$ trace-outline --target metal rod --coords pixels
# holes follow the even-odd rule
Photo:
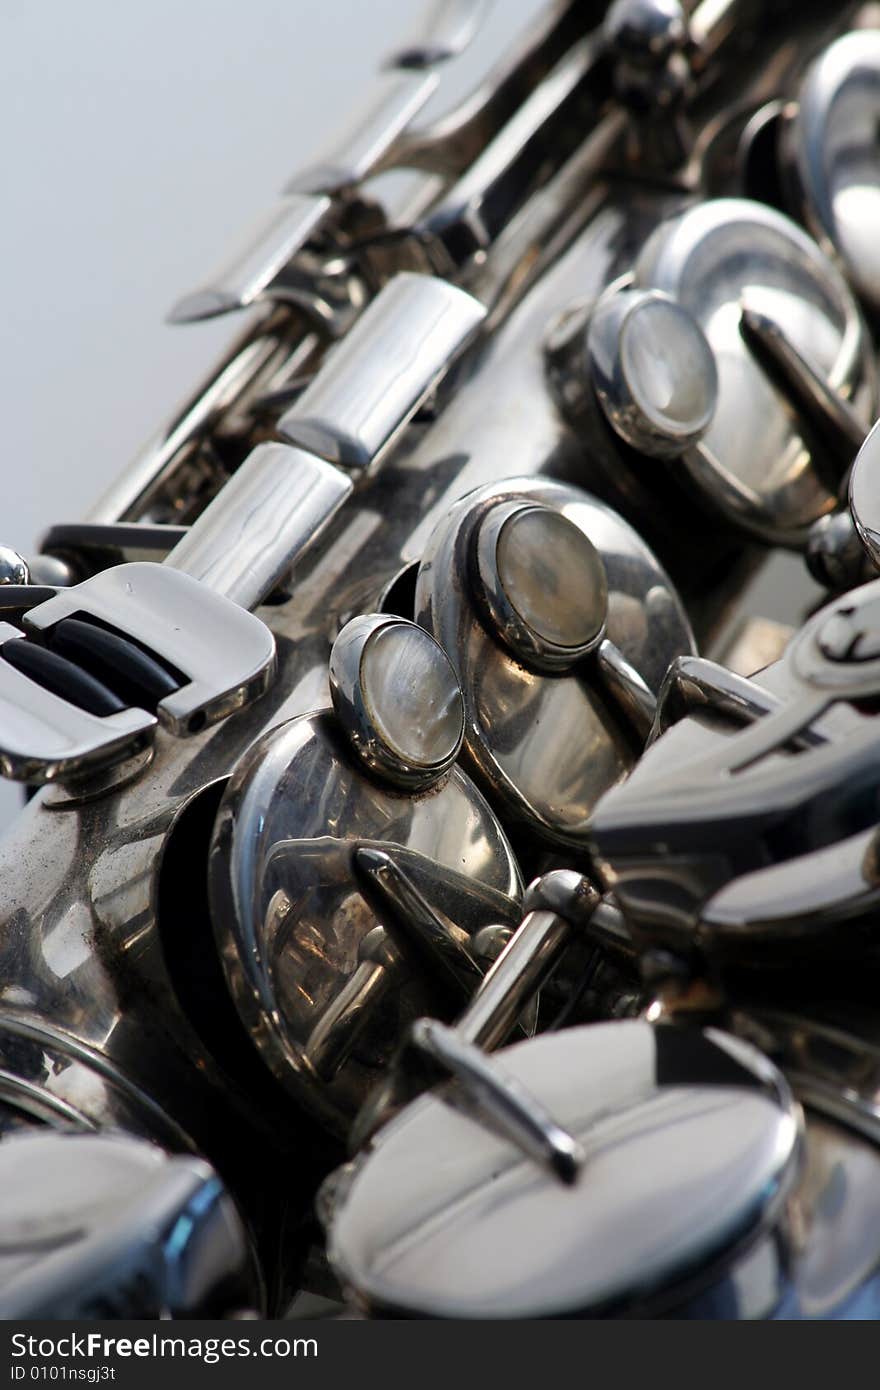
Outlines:
[[[556,1123],[540,1102],[520,1083],[504,1073],[496,1059],[487,1059],[481,1050],[463,1039],[459,1029],[451,1029],[435,1020],[419,1018],[412,1027],[409,1042],[436,1065],[454,1077],[479,1114],[488,1119],[525,1154],[545,1166],[564,1184],[574,1184],[585,1160],[584,1150],[576,1139]]]

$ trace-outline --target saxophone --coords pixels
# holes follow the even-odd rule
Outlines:
[[[52,526],[35,557],[0,551],[0,773],[27,786],[27,804],[0,844],[0,1311],[5,1318],[255,1316],[854,1318],[880,1312],[880,970],[872,936],[880,917],[880,450],[876,340],[880,302],[880,6],[743,0],[550,0],[463,100],[431,123],[422,113],[480,30],[483,0],[437,0],[377,75],[369,104],[287,187],[245,247],[172,308],[173,323],[237,316],[240,332],[220,364],[82,522]],[[762,618],[749,596],[785,553],[797,572],[797,626]]]

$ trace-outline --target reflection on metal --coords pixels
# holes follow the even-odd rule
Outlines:
[[[235,1205],[210,1166],[195,1157],[169,1156],[153,1145],[127,1137],[56,1132],[35,1125],[29,1132],[5,1137],[0,1152],[2,1180],[0,1272],[0,1312],[5,1319],[173,1318],[220,1316],[255,1306],[258,1297],[252,1251]]]
[[[696,485],[724,514],[767,540],[789,545],[802,543],[807,526],[835,505],[834,483],[827,484],[809,446],[808,429],[793,416],[787,399],[755,357],[742,337],[743,308],[766,317],[832,393],[842,395],[866,425],[876,403],[875,379],[867,335],[856,301],[834,265],[792,221],[764,205],[743,199],[720,199],[692,207],[658,229],[637,257],[633,279],[639,288],[660,290],[680,303],[700,326],[715,357],[718,376],[717,406],[703,437],[681,460]]]
[[[249,609],[261,603],[316,541],[352,492],[352,481],[335,467],[308,453],[277,443],[262,443],[255,448],[222,491],[168,555],[165,563],[205,583],[212,590]]]
[[[877,125],[880,114],[880,31],[862,28],[838,39],[824,50],[807,71],[798,94],[798,105],[786,134],[786,151],[792,164],[807,220],[817,235],[833,247],[855,287],[875,312],[880,305],[880,250],[874,230],[880,205],[880,156],[877,145]]]
[[[556,1123],[537,1099],[505,1074],[503,1068],[488,1060],[480,1049],[464,1041],[457,1030],[451,1029],[433,1020],[421,1019],[413,1025],[408,1038],[409,1047],[420,1051],[428,1062],[456,1080],[472,1111],[500,1130],[525,1154],[543,1165],[565,1185],[576,1182],[585,1157],[582,1145]]]
[[[672,657],[692,650],[693,640],[684,613],[656,559],[619,517],[575,488],[521,478],[475,490],[453,508],[427,544],[416,587],[416,617],[444,648],[458,671],[465,702],[464,751],[475,776],[511,819],[552,845],[584,850],[591,811],[600,794],[623,777],[647,728],[650,699]],[[618,657],[593,663],[588,656],[602,637],[617,648]],[[514,522],[518,525],[506,553],[500,549]],[[525,555],[513,549],[521,539]]]
[[[409,1107],[378,1134],[337,1194],[328,1193],[329,1253],[337,1273],[359,1306],[372,1314],[405,1313],[421,1317],[517,1318],[685,1308],[718,1277],[719,1260],[772,1223],[785,1247],[793,1243],[784,1204],[797,1179],[801,1153],[799,1113],[783,1077],[756,1049],[725,1034],[625,1022],[566,1030],[505,1049],[500,1064],[509,1083],[524,1089],[585,1152],[579,1180],[567,1185],[536,1168],[533,1155],[493,1116],[474,1114],[470,1082],[457,1081]],[[662,1171],[665,1199],[658,1211],[656,1181]],[[437,1165],[437,1154],[455,1154],[456,1162]]]
[[[487,1062],[480,1063],[478,1050],[494,1049],[519,1032],[538,1004],[540,991],[574,938],[589,936],[613,953],[626,933],[613,906],[602,903],[590,880],[572,871],[558,870],[540,877],[528,889],[523,904],[525,914],[459,1015],[445,1052],[456,1051],[461,1069],[469,1074],[485,1104],[477,1106],[488,1114],[496,1103],[505,1114],[513,1103],[503,1069],[497,1074]],[[443,1051],[442,1040],[433,1047],[430,1040],[435,1037],[425,1019],[412,1026],[387,1073],[363,1106],[351,1131],[352,1146],[360,1148],[407,1103],[437,1081],[436,1065],[454,1070],[449,1056],[444,1064],[434,1051]],[[561,1152],[548,1136],[548,1121],[533,1105],[530,1119],[522,1113],[512,1121],[515,1127],[524,1125],[532,1137],[519,1136],[528,1150],[551,1165],[564,1182],[574,1180],[578,1165],[572,1163],[572,1145],[563,1140]],[[410,887],[408,903],[402,903],[399,891],[391,905],[401,928],[406,914],[408,939],[419,938],[423,951],[427,943],[418,905],[414,914]],[[470,953],[474,952],[481,934],[477,932],[470,938]],[[474,898],[470,916],[479,904],[473,888],[464,897]],[[498,1083],[494,1102],[490,1094],[496,1074]],[[360,868],[362,857],[375,852],[360,850],[357,857]],[[601,913],[605,920],[596,932],[594,924]],[[425,1065],[425,1057],[433,1057],[434,1068]],[[531,1101],[522,1096],[524,1108],[528,1111]],[[431,934],[436,942],[440,935],[435,926]]]
[[[327,360],[319,374],[277,424],[283,438],[330,461],[354,470],[365,469],[407,422],[478,328],[486,312],[476,300],[454,287],[431,277],[401,274],[388,283]]]
[[[6,546],[0,546],[0,585],[28,585],[31,581],[30,571],[27,563],[21,555],[10,547]]]
[[[658,291],[612,288],[598,301],[588,323],[588,350],[594,386],[608,421],[625,442],[641,452],[656,457],[675,457],[703,437],[717,408],[718,378],[714,357],[700,325],[683,306]]]
[[[409,957],[413,968],[421,970],[429,980],[432,992],[439,992],[447,1005],[451,997],[459,1006],[471,998],[482,978],[482,972],[475,958],[475,945],[472,941],[479,931],[460,924],[466,922],[467,900],[477,887],[475,883],[461,884],[462,891],[455,931],[419,890],[403,866],[404,855],[398,851],[361,846],[354,851],[353,865],[366,896],[404,960]]]
[[[168,565],[133,563],[112,568],[56,596],[28,612],[24,621],[29,632],[45,634],[66,618],[82,614],[122,633],[155,654],[185,678],[179,689],[159,702],[156,716],[169,731],[178,735],[194,733],[237,710],[265,691],[274,671],[274,640],[265,625],[222,595]],[[168,614],[174,614],[174,624],[168,622]]]
[[[880,581],[874,581],[820,610],[791,641],[780,661],[755,684],[707,662],[679,663],[671,669],[660,698],[655,739],[629,783],[606,796],[593,818],[592,841],[606,886],[614,892],[631,924],[649,937],[689,952],[695,949],[723,959],[747,959],[796,939],[807,950],[837,957],[865,954],[871,942],[865,930],[875,908],[877,886],[870,846],[879,824],[873,789],[879,748],[869,703],[880,693]]]
[[[4,776],[20,781],[39,783],[96,771],[105,765],[134,755],[152,738],[157,719],[145,710],[123,709],[101,716],[90,712],[38,683],[4,659],[0,659],[0,708],[2,712],[2,732],[0,736],[0,769]],[[0,658],[4,657],[8,643],[22,641],[22,633],[8,623],[0,623]]]
[[[392,785],[424,789],[438,782],[450,769],[460,750],[463,734],[463,706],[456,673],[443,650],[424,630],[407,621],[378,614],[356,617],[340,632],[331,651],[329,677],[334,709],[352,745],[367,767]]]
[[[823,438],[832,460],[842,472],[848,468],[865,438],[865,424],[851,405],[821,376],[773,318],[750,307],[746,301],[741,312],[740,328],[745,340],[759,358],[767,363],[782,378],[784,391],[792,403]]]
[[[876,424],[861,447],[852,469],[849,485],[849,504],[851,516],[859,538],[873,566],[880,567],[880,433]]]
[[[316,1181],[346,1141],[356,1157],[323,1188],[329,1253],[360,1310],[435,1316],[662,1315],[755,1318],[880,1316],[880,1071],[876,1019],[880,844],[877,713],[880,696],[880,528],[874,347],[857,301],[876,313],[877,42],[869,7],[625,0],[600,8],[547,0],[500,62],[486,43],[473,89],[424,123],[488,7],[479,0],[438,0],[391,52],[363,113],[303,171],[247,249],[176,308],[179,320],[245,310],[246,331],[85,521],[53,526],[33,564],[0,552],[0,770],[45,786],[0,841],[0,1168],[6,1198],[0,1306],[11,1315],[245,1315],[258,1297],[236,1211],[194,1153],[206,1153],[242,1208],[273,1315],[331,1285],[323,1250],[301,1251]],[[778,624],[750,612],[760,542],[798,551],[836,599],[796,629],[816,595],[803,586]],[[783,594],[765,581],[761,599],[782,616]]]
[[[188,323],[244,308],[263,298],[284,298],[283,271],[317,229],[330,208],[330,199],[319,197],[292,196],[279,202],[255,231],[249,232],[243,247],[206,280],[204,286],[185,295],[173,307],[168,315],[170,323]]]
[[[419,895],[450,924],[462,944],[485,925],[519,921],[520,876],[501,827],[469,779],[455,766],[424,794],[409,792],[377,782],[348,743],[335,716],[329,711],[296,719],[257,741],[235,773],[220,809],[211,861],[211,889],[218,943],[237,1008],[263,1056],[280,1080],[327,1125],[342,1130],[388,1061],[394,1038],[431,998],[431,982],[412,975],[367,898],[359,890],[354,857],[361,847],[384,849],[400,861]],[[470,880],[492,892],[468,894]]]

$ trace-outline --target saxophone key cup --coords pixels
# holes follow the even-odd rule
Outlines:
[[[0,1316],[6,1319],[61,1319],[217,1317],[258,1306],[259,1294],[252,1248],[232,1199],[208,1164],[191,1156],[169,1155],[154,1145],[122,1135],[54,1132],[42,1128],[5,1139],[0,1149],[3,1197],[0,1203]]]
[[[162,725],[178,737],[194,733],[238,710],[265,692],[274,674],[275,650],[273,635],[260,620],[190,576],[167,565],[136,561],[102,572],[28,611],[24,620],[28,632],[45,636],[66,619],[83,615],[120,633],[145,648],[182,676],[178,689],[159,700],[155,711]]]
[[[471,780],[455,763],[462,727],[461,695],[448,659],[425,631],[400,619],[371,614],[354,620],[339,634],[330,660],[336,708],[298,717],[263,736],[246,754],[230,782],[218,815],[210,861],[210,888],[219,950],[237,1008],[266,1063],[303,1105],[334,1132],[343,1133],[387,1063],[407,1021],[433,1006],[432,979],[359,877],[358,853],[383,850],[403,869],[416,901],[413,930],[423,916],[439,937],[445,929],[462,951],[484,927],[520,921],[520,874],[502,827]]]
[[[476,489],[453,507],[428,542],[415,587],[417,620],[441,643],[457,669],[465,702],[464,758],[486,795],[501,809],[505,822],[536,837],[546,848],[585,851],[590,815],[600,795],[630,771],[648,728],[655,696],[671,659],[694,650],[690,626],[671,584],[649,549],[620,517],[576,488],[547,481],[516,479]]]
[[[699,1298],[736,1288],[738,1266],[758,1243],[794,1245],[784,1206],[801,1173],[802,1117],[785,1078],[756,1048],[717,1030],[687,1030],[632,1021],[563,1030],[508,1047],[468,1076],[466,1055],[452,1057],[455,1080],[414,1102],[374,1135],[371,1146],[330,1183],[323,1206],[331,1263],[356,1306],[371,1315],[449,1318],[511,1318],[685,1313]],[[497,1114],[511,1092],[534,1124],[528,1142]],[[548,1155],[574,1154],[561,1176]],[[475,1080],[497,1103],[472,1095]],[[658,1205],[657,1178],[662,1171],[664,1197]],[[456,1163],[437,1162],[455,1152]]]

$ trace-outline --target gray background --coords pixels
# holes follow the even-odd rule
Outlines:
[[[28,553],[48,524],[80,518],[209,366],[236,329],[228,320],[172,329],[162,319],[180,293],[196,284],[365,94],[382,55],[408,34],[421,7],[410,0],[166,0],[121,4],[116,0],[5,0],[0,8],[0,83],[6,200],[0,235],[5,337],[0,384],[3,418],[3,501],[0,540]],[[496,5],[483,36],[444,88],[435,110],[468,84],[486,52],[496,53],[538,7],[541,0],[505,0]],[[8,816],[17,793],[0,786],[0,822]]]
[[[6,204],[0,235],[6,341],[2,377],[6,485],[2,538],[26,550],[47,523],[79,517],[203,372],[233,333],[229,321],[173,328],[162,321],[178,294],[198,283],[312,151],[321,135],[369,86],[372,69],[413,6],[402,0],[325,0],[150,0],[142,5],[108,0],[49,1],[4,0],[0,22],[0,75]]]

